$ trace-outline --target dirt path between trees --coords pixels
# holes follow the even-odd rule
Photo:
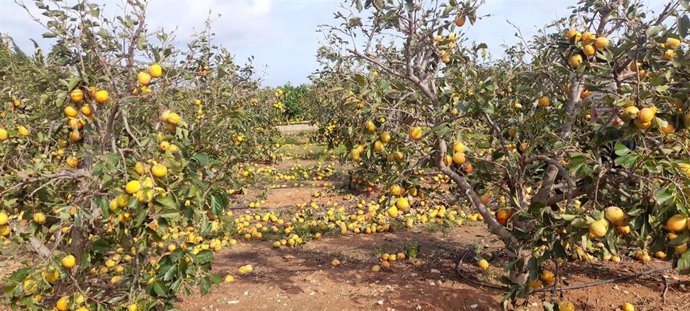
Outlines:
[[[209,295],[184,297],[177,307],[183,310],[217,311],[222,310],[421,310],[500,310],[503,291],[485,288],[459,277],[454,268],[461,251],[477,247],[494,248],[500,245],[480,222],[473,222],[444,231],[420,230],[400,230],[389,233],[351,235],[310,241],[304,245],[293,248],[273,248],[270,241],[240,243],[215,255],[214,271],[222,275],[231,274],[237,277],[235,283],[223,283],[214,287]],[[565,292],[556,296],[556,300],[565,299],[575,302],[577,310],[619,310],[624,302],[634,303],[636,310],[680,310],[690,297],[690,278],[670,272],[665,275],[669,284],[666,290],[661,274],[651,275],[624,282]],[[568,277],[562,284],[571,285],[587,283],[663,266],[666,262],[656,260],[646,265],[625,256],[622,262],[568,263],[565,269]],[[315,191],[329,192],[315,185],[308,184],[302,187],[270,190],[266,199],[268,207],[289,206],[307,203]],[[374,272],[370,269],[379,262],[378,257],[382,252],[396,253],[411,245],[419,245],[418,259],[414,261],[394,262],[390,270]],[[467,277],[496,281],[502,273],[499,263],[494,263],[488,271],[482,271],[474,265],[474,259],[468,257]],[[535,296],[523,306],[527,310],[543,310],[539,295]],[[255,271],[240,277],[237,273],[239,266],[252,264]],[[314,166],[314,160],[291,160],[293,165]],[[287,134],[305,129],[301,124],[280,130]],[[343,195],[328,193],[327,198],[332,201],[345,200]],[[338,259],[342,264],[336,268],[331,265],[332,259]],[[279,164],[276,169],[287,169]]]

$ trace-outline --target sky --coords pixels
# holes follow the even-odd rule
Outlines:
[[[308,82],[308,75],[317,69],[315,54],[321,42],[322,34],[315,32],[320,24],[336,24],[332,14],[338,9],[339,0],[150,0],[147,18],[151,29],[162,27],[167,30],[176,30],[177,41],[182,45],[189,40],[191,34],[203,28],[203,22],[210,14],[216,19],[213,25],[217,43],[235,53],[237,63],[243,63],[253,54],[258,77],[268,86],[277,86],[289,82],[294,85]],[[492,54],[500,57],[502,44],[512,44],[517,41],[514,28],[507,23],[507,20],[518,26],[528,38],[540,28],[556,18],[567,16],[570,12],[567,7],[575,4],[577,0],[486,0],[485,5],[480,8],[479,15],[491,14],[467,31],[470,40],[487,43]],[[11,0],[0,0],[0,7],[4,11],[0,16],[0,32],[11,35],[21,48],[30,51],[34,46],[29,39],[35,39],[45,50],[51,43],[40,36],[45,30],[30,18],[26,12]],[[665,0],[644,0],[650,8],[659,10]],[[112,9],[116,9],[124,0],[99,0]],[[31,8],[34,1],[24,0]],[[64,0],[68,3],[76,3],[76,0]]]

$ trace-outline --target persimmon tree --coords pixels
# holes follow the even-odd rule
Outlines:
[[[449,183],[448,190],[468,203],[504,245],[514,259],[505,267],[509,272],[503,280],[513,301],[545,286],[558,291],[561,267],[572,260],[618,260],[625,253],[647,262],[654,256],[687,273],[690,263],[688,223],[688,171],[686,71],[687,53],[684,44],[689,25],[687,1],[671,1],[653,15],[638,1],[579,0],[569,16],[556,21],[533,38],[520,37],[522,43],[506,49],[505,56],[497,60],[487,57],[486,44],[468,43],[465,34],[482,25],[477,1],[352,1],[346,2],[336,16],[340,24],[329,29],[328,44],[319,51],[324,66],[315,77],[314,86],[323,86],[321,103],[338,112],[321,116],[319,123],[332,141],[345,144],[358,172],[390,189],[390,204],[401,210],[400,199],[413,200],[430,168],[443,174]],[[327,87],[337,81],[343,81],[339,87]],[[401,213],[414,213],[414,207]]]
[[[7,298],[11,307],[23,310],[43,310],[54,307],[58,310],[160,310],[170,308],[180,293],[189,293],[197,286],[203,294],[222,278],[210,272],[213,253],[229,243],[217,232],[227,218],[225,211],[232,198],[228,194],[241,187],[235,167],[241,162],[271,160],[277,130],[268,124],[277,117],[271,104],[276,101],[274,93],[261,90],[250,65],[238,66],[229,51],[213,44],[209,25],[190,42],[186,50],[176,49],[172,33],[149,29],[146,23],[146,1],[126,1],[121,15],[107,16],[100,5],[84,0],[68,8],[59,1],[35,1],[42,16],[31,16],[46,29],[44,37],[55,40],[49,51],[27,55],[12,46],[11,39],[4,40],[0,48],[0,74],[3,103],[0,122],[1,185],[0,236],[18,246],[17,258],[31,258],[5,280]]]

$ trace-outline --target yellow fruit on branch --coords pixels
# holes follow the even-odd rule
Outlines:
[[[633,106],[629,106],[624,109],[620,116],[622,120],[626,121],[626,122],[631,120],[637,116],[639,112],[639,110],[637,107]]]
[[[591,57],[595,55],[596,53],[596,49],[593,45],[589,44],[588,44],[583,47],[583,52],[587,57]]]
[[[380,135],[380,141],[384,143],[386,143],[390,142],[391,138],[390,134],[385,132]]]
[[[371,121],[367,121],[365,125],[366,130],[372,133],[376,131],[377,128],[375,124]]]
[[[544,270],[540,273],[539,278],[540,280],[547,285],[551,285],[553,284],[555,280],[555,276],[554,273],[548,270]]]
[[[584,44],[589,44],[593,43],[596,39],[596,35],[588,31],[584,31],[586,32],[582,33],[582,40]]]
[[[0,141],[4,141],[8,139],[9,137],[8,131],[6,129],[2,128],[0,128]]]
[[[162,67],[158,64],[152,64],[148,69],[148,74],[153,78],[158,78],[162,76],[163,71]]]
[[[455,21],[455,25],[458,27],[462,27],[466,22],[466,16],[464,15],[460,15],[456,17]]]
[[[413,127],[408,131],[408,135],[411,140],[420,140],[422,137],[422,129],[419,127]]]
[[[582,35],[579,31],[572,29],[571,29],[567,31],[566,36],[567,39],[572,42],[577,42],[581,40],[582,36]]]
[[[591,236],[596,238],[600,238],[605,236],[608,230],[608,223],[605,219],[601,219],[593,222],[589,225],[589,231]]]
[[[617,226],[623,225],[625,221],[625,216],[626,216],[624,212],[620,207],[614,206],[610,206],[605,209],[605,219]]]
[[[669,49],[664,52],[664,57],[668,60],[673,60],[675,56],[675,51],[671,49]]]
[[[466,158],[463,152],[456,152],[453,154],[452,161],[457,165],[462,165],[462,164],[466,163]]]
[[[671,217],[667,220],[665,225],[665,229],[672,232],[681,232],[685,230],[687,226],[688,221],[686,216],[681,214],[676,214]]]
[[[640,110],[637,115],[637,119],[641,122],[651,122],[655,116],[657,110],[653,107],[645,107]]]
[[[608,47],[610,43],[609,39],[605,37],[600,37],[596,39],[595,44],[596,49],[601,50],[602,50]]]
[[[77,117],[78,113],[78,110],[73,106],[69,105],[64,108],[64,112],[65,116],[72,118],[73,118]]]
[[[464,153],[466,147],[463,143],[459,142],[455,142],[454,144],[453,142],[453,151],[457,153]]]
[[[128,182],[125,187],[125,191],[129,194],[133,194],[138,192],[141,190],[142,186],[140,182],[136,180],[134,180],[129,182]]]
[[[70,141],[74,142],[75,143],[81,141],[83,138],[80,132],[76,130],[74,130],[70,132],[69,137]]]
[[[378,140],[374,143],[374,148],[373,148],[376,153],[379,153],[383,152],[384,148],[384,143]]]
[[[84,94],[82,90],[77,88],[77,89],[72,90],[70,93],[70,99],[75,103],[80,103],[84,98]]]
[[[634,122],[635,126],[639,129],[645,130],[643,129],[648,129],[651,127],[652,123],[651,121],[645,122],[643,122],[639,119],[635,119]]]
[[[146,72],[139,72],[137,76],[137,80],[141,85],[146,86],[150,84],[152,78],[150,74]]]
[[[66,269],[72,269],[76,264],[76,258],[72,255],[67,255],[61,259],[61,265]]]
[[[166,166],[162,164],[154,164],[151,169],[151,171],[152,175],[158,178],[161,178],[166,176],[168,172],[168,170]]]
[[[575,54],[571,56],[568,61],[569,65],[574,69],[576,69],[582,65],[583,61],[583,59],[581,55],[579,54]]]
[[[672,49],[676,49],[680,46],[681,42],[679,39],[670,37],[668,38],[667,38],[665,43],[665,47]]]
[[[108,91],[104,90],[100,90],[96,92],[94,96],[97,103],[102,105],[108,102],[109,99],[109,95]]]
[[[443,162],[445,166],[449,166],[453,163],[452,160],[452,156],[451,156],[447,154],[443,156]]]
[[[81,113],[86,116],[88,117],[92,115],[93,114],[93,110],[90,104],[84,104],[80,109]]]

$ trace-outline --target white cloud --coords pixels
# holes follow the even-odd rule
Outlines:
[[[253,54],[259,67],[267,66],[265,79],[268,85],[277,85],[290,81],[294,83],[306,82],[306,76],[316,69],[315,55],[321,35],[314,32],[319,24],[334,24],[333,14],[341,0],[151,0],[147,17],[148,24],[155,28],[162,27],[169,31],[176,29],[177,42],[184,44],[193,32],[202,30],[206,17],[214,19],[212,30],[216,35],[216,42],[236,53],[239,63]],[[488,0],[479,13],[492,15],[471,27],[465,26],[470,39],[488,43],[493,54],[500,54],[500,44],[512,44],[516,42],[515,31],[505,20],[509,20],[520,27],[527,38],[555,18],[567,16],[570,12],[567,7],[575,4],[577,0]],[[47,48],[47,41],[39,39],[44,31],[41,26],[30,20],[29,16],[11,0],[0,0],[0,7],[4,10],[0,17],[0,32],[6,32],[13,36],[23,49],[32,49],[30,38],[38,39]],[[94,0],[107,6],[106,13],[111,16],[119,11],[125,0]],[[651,8],[659,10],[665,0],[642,0]],[[32,8],[34,0],[23,0]],[[79,0],[64,0],[72,4]]]

